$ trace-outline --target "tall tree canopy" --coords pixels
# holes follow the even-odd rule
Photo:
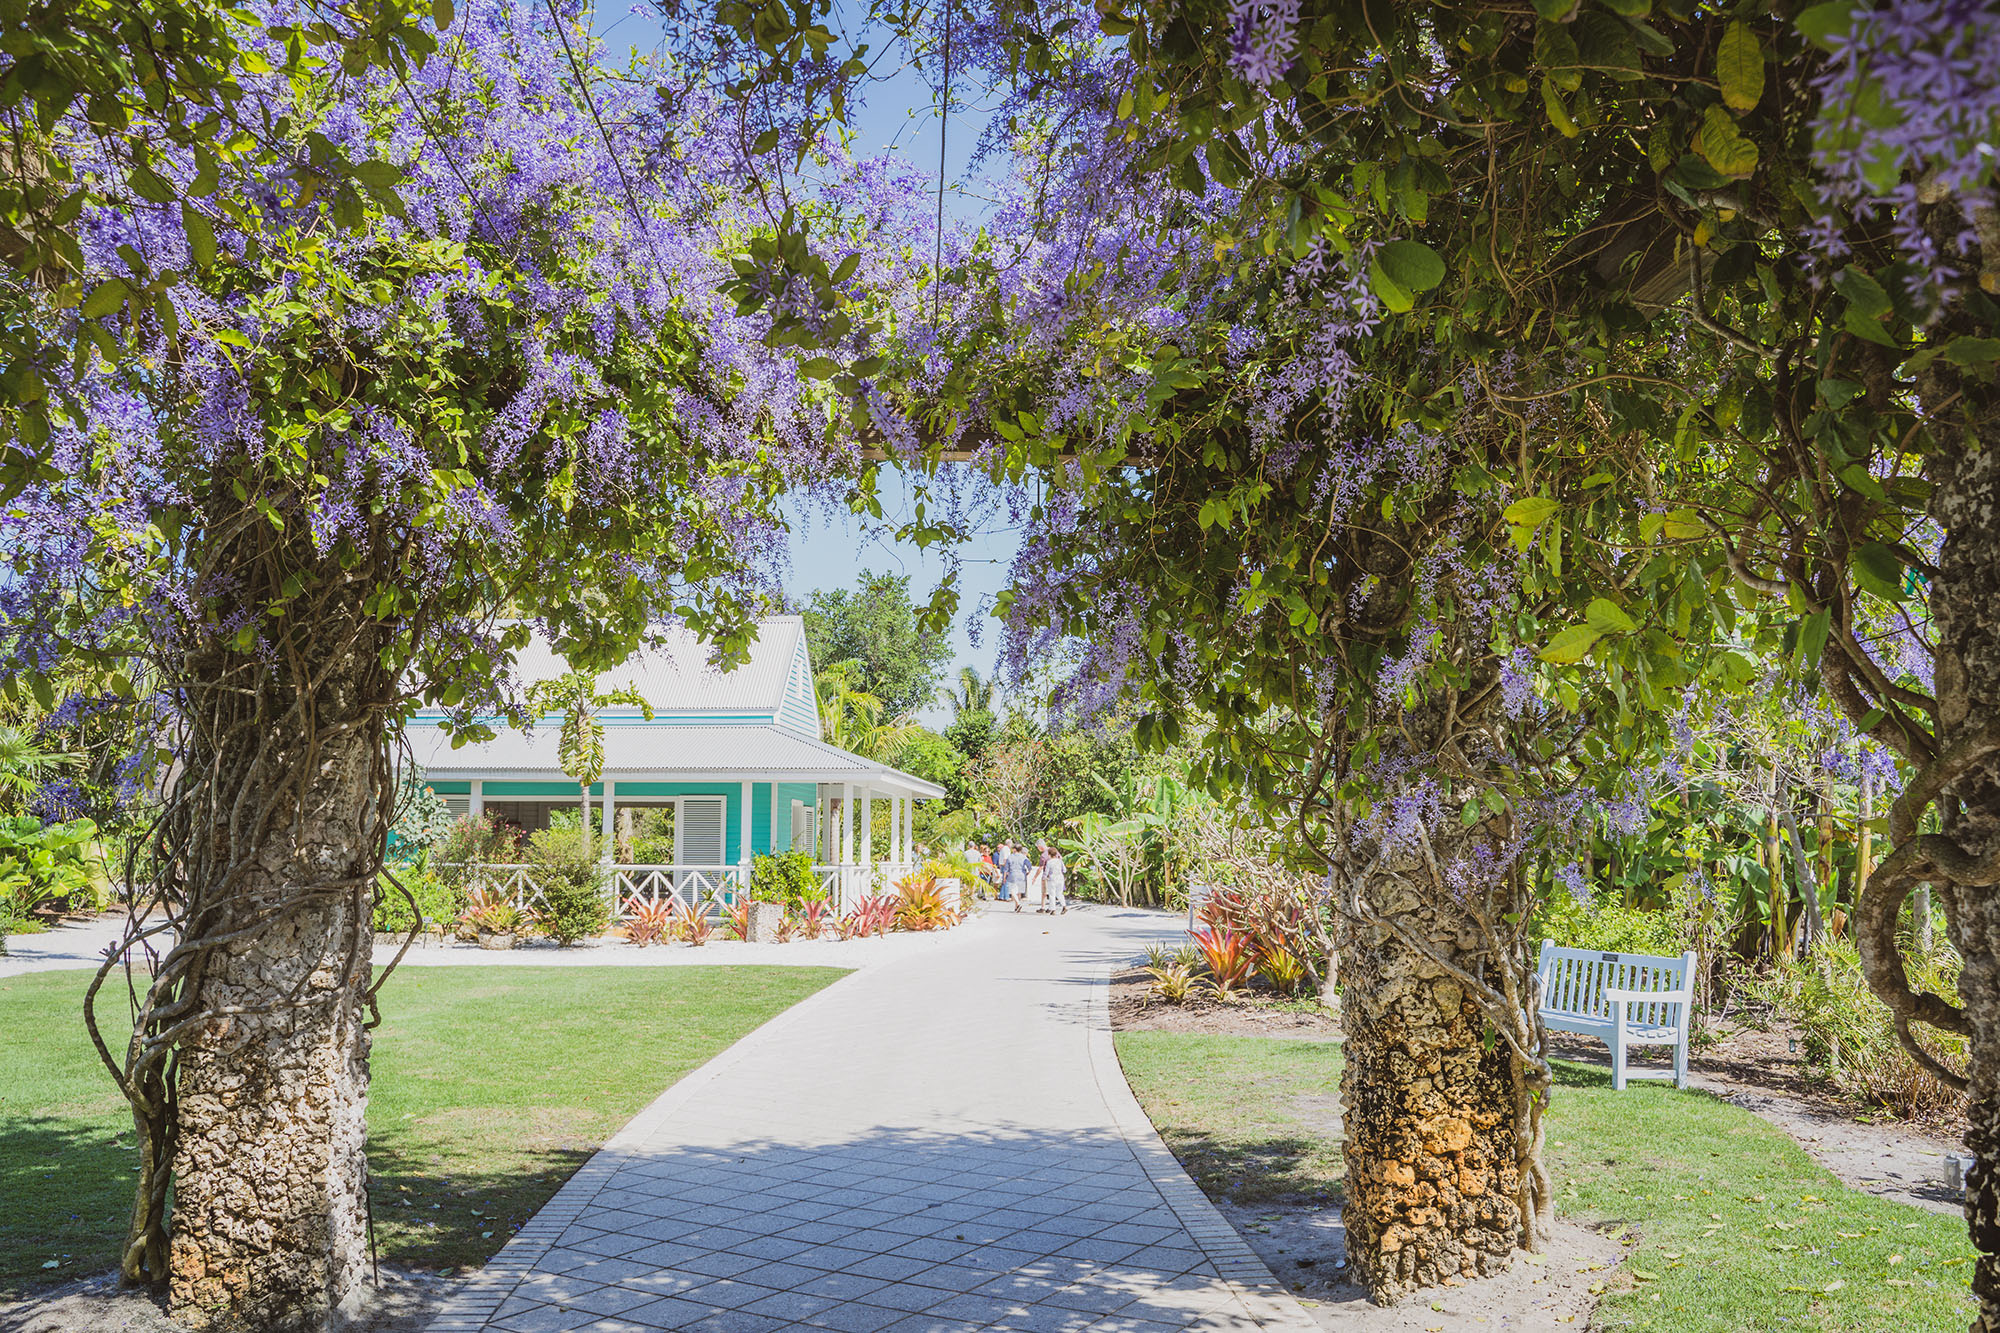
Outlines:
[[[908,575],[880,574],[864,570],[854,589],[814,590],[801,608],[813,662],[821,669],[846,661],[859,662],[864,686],[890,718],[902,717],[934,701],[952,652],[948,636],[920,623],[918,611],[910,598]]]

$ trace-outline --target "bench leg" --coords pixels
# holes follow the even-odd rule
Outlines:
[[[1685,1090],[1688,1085],[1688,1032],[1683,1028],[1676,1043],[1674,1061],[1674,1081],[1677,1088]]]
[[[1613,1071],[1613,1089],[1621,1091],[1626,1088],[1626,1045],[1624,1028],[1622,1022],[1614,1026],[1611,1041],[1611,1048]]]

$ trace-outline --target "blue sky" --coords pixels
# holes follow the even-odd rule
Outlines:
[[[803,601],[813,591],[855,586],[863,570],[909,574],[913,599],[922,603],[945,575],[948,563],[941,553],[898,542],[875,521],[864,526],[845,513],[828,514],[812,506],[789,506],[793,530],[785,590],[794,601]],[[937,93],[916,70],[892,67],[898,57],[891,52],[876,69],[885,76],[872,83],[853,121],[857,156],[891,152],[905,156],[934,180],[938,169],[940,124]],[[954,656],[946,676],[954,679],[963,664],[991,675],[998,638],[990,619],[991,600],[1002,588],[1019,540],[1003,513],[988,515],[978,532],[959,549],[961,610],[951,634]],[[969,221],[984,212],[980,184],[971,167],[972,153],[989,117],[970,89],[957,88],[945,148],[948,211]],[[630,49],[652,50],[660,39],[659,15],[646,5],[629,14],[630,0],[610,0],[598,7],[596,27],[614,60]],[[889,526],[909,517],[910,490],[897,473],[884,471],[879,492]],[[938,704],[921,716],[934,726],[948,720],[948,710]],[[980,646],[972,645],[972,620],[987,617]]]

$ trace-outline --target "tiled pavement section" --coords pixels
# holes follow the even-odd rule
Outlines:
[[[1161,915],[1096,911],[1055,919],[992,913],[952,945],[849,977],[770,1024],[663,1096],[589,1163],[433,1324],[431,1333],[642,1333],[653,1330],[953,1333],[986,1328],[1038,1333],[1171,1333],[1188,1328],[1305,1330],[1315,1327],[1168,1156],[1125,1087],[1103,1021],[1102,969],[1174,926]]]

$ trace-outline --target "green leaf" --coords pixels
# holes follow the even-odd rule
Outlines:
[[[1536,11],[1542,18],[1554,21],[1561,21],[1576,11],[1579,0],[1531,0]]]
[[[1759,159],[1759,151],[1756,144],[1743,136],[1728,111],[1720,106],[1712,105],[1704,110],[1702,126],[1696,137],[1696,146],[1702,157],[1719,173],[1730,178],[1747,178],[1755,173]]]
[[[1801,622],[1798,644],[1798,658],[1801,665],[1810,669],[1819,662],[1829,630],[1830,620],[1830,610],[1823,609]]]
[[[1737,19],[1727,26],[1717,49],[1716,70],[1724,103],[1735,111],[1750,111],[1761,101],[1765,78],[1764,60],[1760,42],[1743,21]]]
[[[1600,597],[1593,600],[1586,609],[1586,620],[1589,626],[1599,634],[1629,633],[1636,629],[1636,624],[1628,614],[1615,603],[1606,598]]]
[[[1582,660],[1602,635],[1599,631],[1588,626],[1571,626],[1559,632],[1538,655],[1541,660],[1561,664],[1574,663]]]
[[[1876,318],[1891,311],[1891,300],[1884,288],[1864,270],[1850,264],[1833,276],[1833,284],[1838,292],[1848,300],[1850,307],[1865,317]]]
[[[1418,241],[1402,239],[1387,243],[1376,252],[1375,261],[1397,286],[1411,292],[1419,293],[1431,290],[1442,282],[1446,273],[1445,261],[1430,246]]]
[[[1502,513],[1508,522],[1533,528],[1538,527],[1560,510],[1560,504],[1552,498],[1537,495],[1523,498],[1508,506]]]
[[[453,0],[433,0],[432,10],[434,25],[439,32],[450,30],[455,20],[455,8]]]
[[[207,217],[192,206],[184,203],[181,210],[183,231],[188,241],[193,262],[199,268],[206,269],[214,264],[217,248],[213,229]]]
[[[1372,288],[1385,307],[1395,313],[1403,313],[1413,308],[1415,301],[1414,295],[1398,284],[1385,272],[1378,260],[1371,261],[1369,272]]]
[[[1952,339],[1945,347],[1943,352],[1944,358],[1958,366],[1969,366],[1993,362],[2000,359],[2000,339],[1962,335]]]
[[[1857,547],[1853,554],[1853,571],[1856,583],[1864,590],[1891,601],[1905,600],[1903,561],[1894,548],[1882,543],[1870,542]]]
[[[124,279],[112,278],[101,283],[93,289],[82,304],[81,313],[85,318],[101,318],[111,315],[122,307],[129,291],[129,286]]]
[[[833,359],[821,356],[809,359],[802,363],[799,369],[801,374],[808,378],[822,380],[827,379],[839,369],[838,363]]]
[[[1835,38],[1846,33],[1852,25],[1855,6],[1852,0],[1833,0],[1833,2],[1814,5],[1799,12],[1793,20],[1798,31],[1811,42],[1825,50],[1832,51]]]
[[[1573,138],[1578,135],[1578,127],[1549,77],[1544,77],[1541,87],[1545,109],[1553,126],[1566,137]]]

